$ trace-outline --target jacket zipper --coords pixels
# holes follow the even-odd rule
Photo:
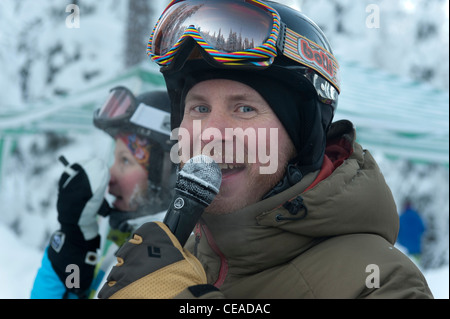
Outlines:
[[[228,271],[228,261],[215,242],[211,233],[206,225],[204,224],[197,223],[195,230],[195,238],[194,255],[197,256],[197,251],[198,245],[202,236],[202,229],[209,245],[212,249],[220,258],[220,268],[218,277],[216,281],[213,285],[217,288],[220,288],[223,284],[227,275]]]

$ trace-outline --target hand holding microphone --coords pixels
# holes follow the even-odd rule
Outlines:
[[[203,292],[216,290],[212,285],[205,285],[207,281],[205,272],[199,260],[183,247],[186,241],[204,210],[213,200],[219,191],[222,178],[221,171],[217,164],[209,157],[201,155],[189,160],[178,173],[174,197],[163,222],[152,222],[146,223],[136,230],[132,238],[121,247],[116,254],[118,262],[109,275],[105,284],[99,294],[99,298],[173,298],[189,287],[201,285]]]

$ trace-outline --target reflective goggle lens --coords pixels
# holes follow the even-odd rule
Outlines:
[[[151,41],[150,53],[159,56],[167,54],[178,42],[189,28],[193,26],[200,35],[206,44],[216,50],[227,53],[242,51],[258,47],[266,43],[273,29],[274,19],[273,15],[264,6],[256,1],[231,0],[223,1],[187,0],[175,2],[163,13],[154,31]]]
[[[119,117],[127,113],[130,108],[134,107],[134,98],[128,90],[119,88],[117,89],[113,89],[110,94],[106,102],[100,110],[99,109],[98,117],[104,119],[111,119]]]

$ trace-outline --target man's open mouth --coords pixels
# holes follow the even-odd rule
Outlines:
[[[246,168],[246,165],[242,163],[241,164],[227,163],[220,163],[222,164],[218,164],[218,165],[221,170],[222,174],[222,178],[223,178],[242,171]]]

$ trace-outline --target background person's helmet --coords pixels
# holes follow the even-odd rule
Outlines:
[[[169,65],[161,67],[172,103],[171,121],[172,129],[180,126],[184,110],[184,99],[189,89],[200,81],[216,78],[224,78],[243,82],[259,92],[272,108],[290,136],[297,150],[297,155],[291,162],[295,167],[290,178],[292,185],[299,181],[305,174],[320,169],[322,164],[326,145],[326,134],[332,121],[338,103],[339,85],[339,66],[333,55],[331,47],[324,34],[316,24],[302,13],[282,4],[270,1],[258,1],[268,5],[277,11],[281,19],[280,34],[277,45],[278,53],[272,64],[264,69],[220,64],[215,62],[202,47],[191,37],[186,37]],[[211,0],[203,3],[215,3]],[[236,3],[241,1],[229,1]]]
[[[160,203],[157,209],[166,209],[170,203],[171,197],[170,191],[173,187],[176,176],[176,166],[171,162],[170,155],[170,150],[174,143],[170,138],[171,133],[170,126],[170,100],[166,91],[160,90],[156,90],[143,93],[135,97],[126,87],[117,87],[112,89],[108,98],[102,108],[98,109],[94,112],[94,125],[98,128],[104,131],[114,139],[119,138],[127,139],[136,137],[141,141],[145,142],[145,148],[148,149],[149,157],[145,159],[145,168],[148,172],[149,188],[149,198],[157,197]]]

